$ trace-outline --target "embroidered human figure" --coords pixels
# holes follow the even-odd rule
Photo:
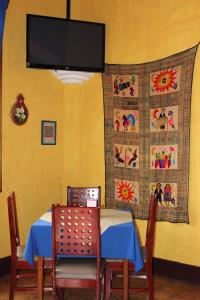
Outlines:
[[[160,206],[161,204],[162,206],[162,196],[163,192],[161,186],[161,184],[159,183],[156,184],[156,190],[155,188],[154,194],[156,199]]]
[[[171,128],[172,127],[174,129],[175,129],[175,125],[173,117],[173,111],[169,111],[168,114],[169,118],[168,122]]]
[[[160,129],[163,130],[165,130],[167,122],[167,118],[165,114],[165,108],[162,108],[159,116]]]
[[[166,184],[164,188],[164,200],[166,204],[166,206],[169,206],[170,201],[171,203],[172,197],[172,190],[170,184]]]

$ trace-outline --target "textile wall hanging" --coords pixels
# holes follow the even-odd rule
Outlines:
[[[154,194],[158,202],[158,212],[157,219],[172,222],[188,223],[188,191],[189,169],[189,144],[190,122],[190,105],[194,62],[197,46],[188,50],[160,60],[148,63],[133,65],[106,65],[103,77],[105,121],[105,146],[106,180],[105,205],[110,208],[132,208],[136,218],[147,219],[150,195]]]

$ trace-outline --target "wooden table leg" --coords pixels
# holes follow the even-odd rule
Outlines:
[[[128,261],[129,263],[128,259],[124,259],[123,262],[123,269],[124,285],[124,300],[128,300],[128,288],[129,284],[128,271]]]
[[[37,276],[38,284],[38,300],[43,300],[43,269],[44,261],[44,257],[40,256],[38,256],[38,278]]]

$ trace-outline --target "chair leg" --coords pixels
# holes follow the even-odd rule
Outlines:
[[[97,279],[96,288],[96,300],[99,300],[103,299],[102,294],[102,278],[98,278],[100,279]]]
[[[100,300],[100,294],[98,286],[96,289],[96,300]]]
[[[14,293],[16,286],[16,268],[12,266],[11,267],[10,282],[10,287],[9,296],[9,300],[13,300],[14,298]]]
[[[53,285],[52,298],[54,300],[56,300],[56,296],[57,292],[56,294],[57,290],[56,287],[53,281]]]
[[[109,264],[109,263],[106,264],[105,279],[105,284],[104,293],[105,297],[104,300],[110,300],[111,292],[111,268]]]
[[[64,289],[58,289],[58,299],[60,300],[64,300]]]
[[[154,300],[154,285],[153,276],[151,272],[149,275],[148,273],[148,284],[149,296],[149,300]]]
[[[52,299],[55,300],[57,300],[57,296],[56,291],[53,291],[53,295]]]
[[[100,293],[100,300],[104,300],[105,294],[105,274],[103,274],[103,275],[100,282],[100,289],[99,287]]]

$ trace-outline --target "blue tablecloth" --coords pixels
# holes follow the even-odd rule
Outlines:
[[[129,259],[135,266],[135,272],[139,271],[143,266],[143,261],[142,257],[138,238],[133,222],[127,222],[121,221],[122,223],[114,225],[109,226],[109,221],[111,225],[113,223],[113,219],[118,217],[118,215],[114,216],[111,215],[104,217],[104,220],[108,225],[106,229],[102,230],[101,239],[101,258]],[[32,265],[34,256],[52,257],[52,223],[50,222],[39,219],[32,225],[27,239],[26,246],[24,253],[24,258]],[[120,214],[126,213],[122,211],[118,213]],[[114,224],[117,222],[115,220]]]

